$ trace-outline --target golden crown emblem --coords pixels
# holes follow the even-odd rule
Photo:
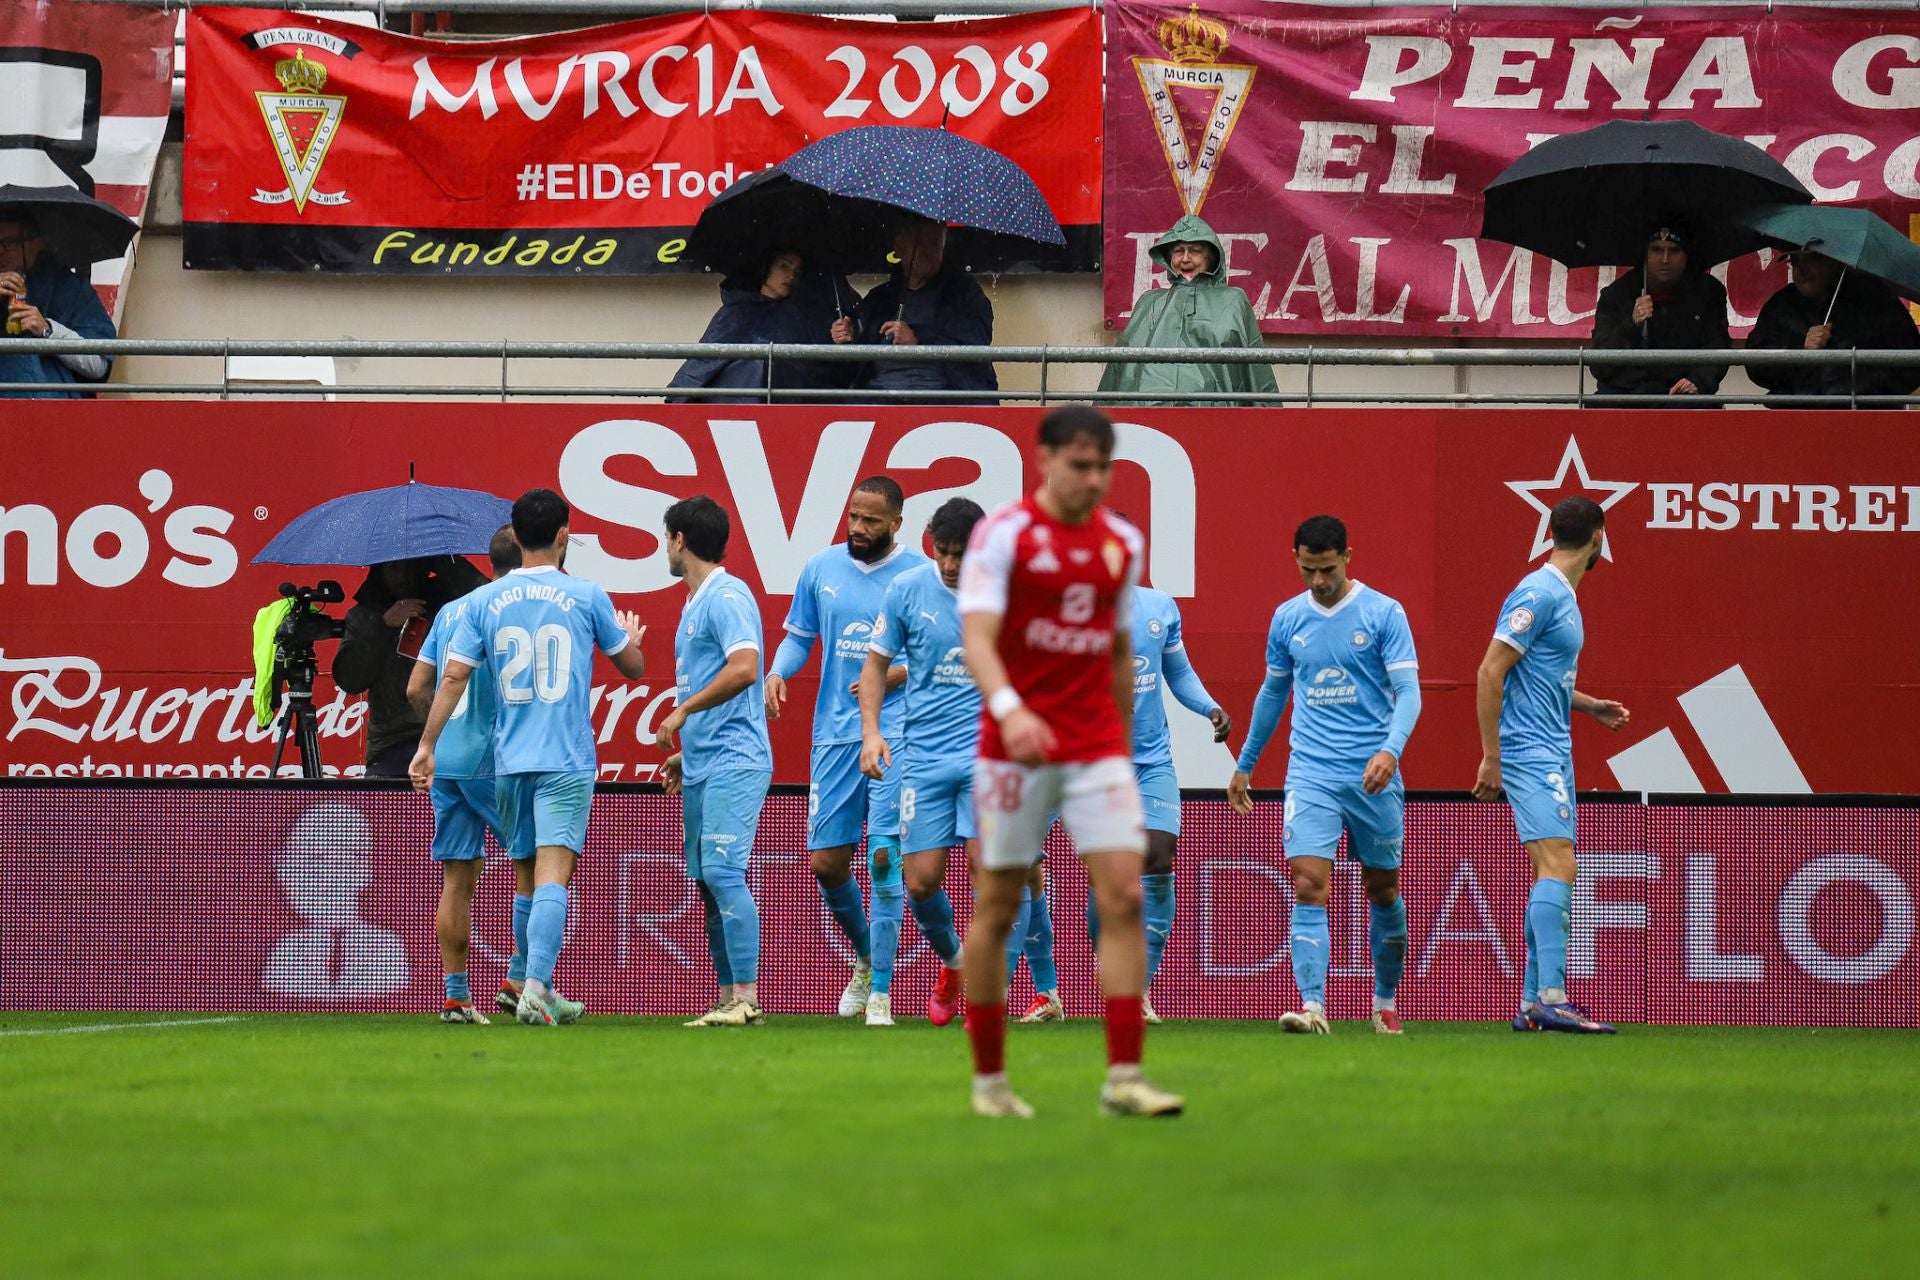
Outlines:
[[[325,67],[320,63],[306,59],[302,51],[296,49],[293,57],[275,62],[273,73],[285,92],[317,93],[323,89],[328,77]]]
[[[1157,30],[1158,40],[1175,62],[1209,64],[1216,63],[1229,44],[1229,29],[1225,23],[1199,16],[1198,5],[1193,3],[1187,15],[1163,20]]]

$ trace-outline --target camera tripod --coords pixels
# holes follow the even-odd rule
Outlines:
[[[289,737],[293,738],[301,757],[302,777],[309,780],[322,778],[317,715],[313,697],[313,686],[317,668],[317,658],[312,647],[288,653],[282,665],[287,684],[286,700],[281,715],[271,776],[277,777]]]

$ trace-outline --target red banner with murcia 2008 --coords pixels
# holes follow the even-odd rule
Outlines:
[[[1907,589],[1920,548],[1920,458],[1906,414],[1561,410],[1123,410],[1113,501],[1149,533],[1148,579],[1180,602],[1188,648],[1211,693],[1244,724],[1263,670],[1266,626],[1276,603],[1301,591],[1288,543],[1301,518],[1330,511],[1350,526],[1353,577],[1405,603],[1419,650],[1425,707],[1403,765],[1411,788],[1466,788],[1479,760],[1473,681],[1507,590],[1547,554],[1546,511],[1559,496],[1585,492],[1607,509],[1608,555],[1579,587],[1587,635],[1579,687],[1628,704],[1632,722],[1615,734],[1582,717],[1574,725],[1576,780],[1581,789],[1769,793],[1920,792],[1920,596]],[[658,765],[653,729],[672,696],[671,633],[685,594],[668,572],[656,532],[666,504],[708,492],[735,514],[728,566],[757,594],[775,638],[805,558],[842,539],[845,498],[864,475],[893,474],[908,493],[903,536],[917,546],[931,510],[957,492],[993,508],[1029,485],[1034,409],[167,402],[94,402],[9,408],[9,464],[0,475],[0,772],[8,776],[264,776],[273,734],[251,723],[250,623],[282,581],[339,577],[351,596],[364,571],[253,566],[252,557],[297,514],[327,499],[407,477],[513,495],[535,485],[556,487],[575,508],[570,570],[597,579],[648,623],[649,677],[630,685],[602,664],[593,707],[604,779],[648,780]],[[321,680],[321,741],[329,773],[358,771],[365,707]],[[1232,764],[1197,716],[1171,711],[1182,785],[1224,786]],[[805,782],[807,716],[791,712],[774,724],[778,781]],[[1276,742],[1254,781],[1278,786],[1286,754]],[[264,455],[259,444],[295,429],[310,448]],[[789,707],[809,706],[817,656]]]
[[[1538,141],[1616,120],[1681,119],[1755,143],[1790,169],[1821,202],[1867,208],[1920,239],[1920,29],[1912,10],[1741,5],[1706,8],[1321,7],[1250,0],[1115,0],[1107,5],[1106,316],[1118,328],[1157,273],[1146,249],[1183,214],[1200,214],[1227,243],[1231,278],[1251,296],[1266,333],[1565,338],[1588,336],[1595,299],[1613,270],[1569,269],[1503,243],[1477,240],[1485,185]],[[1733,332],[1742,334],[1787,273],[1776,254],[1739,258],[1725,268]]]
[[[1101,28],[1097,11],[1084,7],[1021,16],[908,24],[696,7],[687,13],[545,36],[477,42],[415,39],[304,14],[262,9],[195,9],[189,13],[184,261],[188,267],[416,274],[631,274],[685,270],[685,239],[704,206],[730,184],[839,129],[876,124],[942,127],[1008,155],[1034,179],[1069,237],[1069,251],[1051,256],[959,232],[950,256],[974,269],[1090,269],[1097,260],[1100,195]]]

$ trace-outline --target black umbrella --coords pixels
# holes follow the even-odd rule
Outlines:
[[[887,229],[901,218],[901,210],[876,202],[839,196],[797,180],[778,168],[754,172],[726,189],[703,210],[689,243],[689,254],[704,266],[730,274],[762,268],[773,251],[786,247],[799,251],[810,264],[822,262],[855,266],[877,266],[864,260],[883,254]]]
[[[1690,122],[1620,122],[1546,140],[1511,164],[1486,188],[1481,236],[1533,250],[1570,266],[1607,266],[1641,261],[1650,231],[1667,221],[1688,223],[1686,247],[1690,265],[1702,268],[1761,249],[1770,239],[1738,221],[1740,215],[1761,205],[1812,202],[1812,195],[1784,166],[1744,140],[1712,132]]]
[[[0,184],[0,214],[10,210],[30,215],[51,255],[66,266],[77,267],[122,256],[140,226],[121,212],[73,187],[40,187]]]

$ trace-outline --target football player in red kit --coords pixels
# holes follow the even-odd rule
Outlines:
[[[1097,967],[1105,1002],[1109,1071],[1101,1096],[1102,1110],[1115,1115],[1178,1115],[1184,1099],[1155,1088],[1141,1076],[1145,955],[1140,878],[1145,844],[1142,808],[1131,764],[1133,678],[1127,613],[1145,542],[1137,529],[1099,505],[1111,484],[1114,429],[1106,415],[1085,405],[1051,410],[1041,421],[1036,461],[1044,479],[1038,491],[989,515],[975,527],[963,568],[959,599],[966,659],[984,700],[974,794],[980,849],[974,913],[964,950],[974,1070],[973,1108],[979,1115],[1029,1117],[1033,1112],[1009,1087],[1005,1072],[1005,944],[1029,869],[1040,858],[1046,831],[1055,810],[1084,860],[1103,924]]]

